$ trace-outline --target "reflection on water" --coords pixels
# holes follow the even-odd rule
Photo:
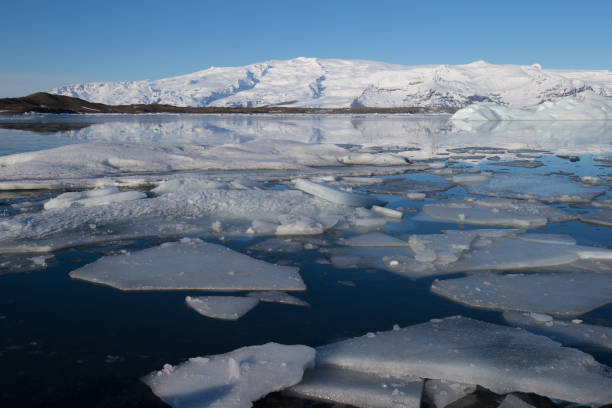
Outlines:
[[[0,118],[0,137],[3,141],[0,151],[2,155],[70,144],[102,141],[111,142],[194,144],[212,146],[241,143],[259,139],[287,140],[308,143],[326,143],[359,145],[364,147],[419,148],[423,158],[432,157],[448,148],[474,146],[500,147],[510,149],[536,149],[561,154],[594,154],[611,151],[612,122],[550,121],[452,122],[449,115],[236,115],[38,115]]]

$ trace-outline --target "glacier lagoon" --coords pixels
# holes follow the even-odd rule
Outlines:
[[[159,371],[165,402],[181,401],[172,373],[183,373],[202,362],[187,359],[229,353],[239,348],[272,342],[320,347],[314,363],[298,359],[309,381],[292,387],[300,378],[252,395],[285,389],[256,403],[263,407],[312,397],[331,402],[339,389],[355,388],[338,402],[360,403],[353,395],[381,387],[387,377],[397,378],[388,393],[371,393],[370,405],[416,404],[421,399],[440,400],[430,381],[466,385],[457,398],[472,392],[477,383],[498,393],[533,392],[558,400],[597,404],[608,403],[609,373],[596,364],[612,365],[612,353],[605,340],[577,339],[612,328],[612,272],[610,170],[612,163],[612,123],[604,121],[522,121],[455,122],[447,115],[29,115],[0,118],[0,301],[2,405],[11,406],[63,405],[165,406],[140,379]],[[522,313],[539,324],[566,322],[576,334],[555,360],[567,371],[546,370],[546,381],[536,380],[538,368],[525,362],[517,376],[533,379],[524,384],[498,379],[504,365],[457,356],[438,372],[441,351],[477,348],[469,332],[490,329],[483,322],[510,328],[504,313]],[[439,352],[423,355],[429,365],[417,367],[397,349],[398,368],[389,366],[380,348],[355,354],[340,341],[369,342],[384,337],[387,349],[413,347],[423,354],[423,342],[400,346],[387,331],[397,328],[427,338],[431,325],[454,334],[443,339],[430,338]],[[236,313],[226,296],[267,299],[233,322],[202,316],[186,305],[186,297],[207,296],[209,316],[216,296],[224,296],[223,313]],[[227,385],[240,395],[251,395],[238,357],[213,357],[229,370]],[[547,349],[559,344],[540,337],[531,337],[528,324],[519,343]],[[205,282],[196,276],[199,265],[220,265]],[[568,371],[588,394],[572,391],[564,379]],[[201,393],[211,405],[218,395],[196,385],[188,393]],[[487,383],[468,369],[472,363],[489,373]],[[478,345],[493,354],[504,352],[501,339],[497,350],[489,344]],[[468,318],[463,325],[444,318],[458,315]],[[330,348],[338,351],[339,360],[327,361]],[[528,294],[520,290],[520,281],[530,282]],[[587,361],[587,367],[572,365],[576,361]]]

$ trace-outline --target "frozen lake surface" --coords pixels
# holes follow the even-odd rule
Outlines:
[[[448,115],[29,115],[0,118],[0,362],[0,406],[245,406],[267,394],[256,406],[308,406],[310,400],[354,406],[418,406],[423,401],[440,408],[460,398],[484,399],[476,384],[495,392],[498,403],[539,405],[520,392],[552,398],[557,405],[612,403],[612,352],[609,339],[612,323],[612,121],[452,121]]]

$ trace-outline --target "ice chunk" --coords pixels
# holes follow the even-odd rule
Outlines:
[[[184,179],[174,179],[165,181],[161,183],[151,191],[157,195],[161,195],[174,192],[191,191],[196,191],[210,189],[220,189],[227,188],[227,184],[212,180],[189,178]]]
[[[432,292],[456,302],[478,308],[497,310],[507,310],[548,314],[552,315],[573,316],[582,314],[601,306],[612,302],[612,275],[580,272],[567,274],[545,274],[475,275],[461,278],[444,280],[435,280],[430,287]]]
[[[322,223],[307,217],[303,217],[293,217],[285,220],[276,228],[275,235],[316,235],[321,234],[327,229]]]
[[[306,371],[303,380],[297,385],[290,388],[284,392],[290,395],[323,401],[333,402],[363,408],[420,408],[422,385],[423,381],[417,378],[410,380],[386,377],[334,368],[318,367],[314,369]]]
[[[471,174],[461,174],[453,175],[451,179],[452,182],[463,185],[476,185],[481,184],[488,183],[492,176],[492,173],[484,172],[485,173]]]
[[[47,210],[54,209],[59,209],[71,207],[85,207],[109,204],[146,198],[146,194],[141,192],[133,191],[120,192],[117,187],[107,187],[88,191],[76,192],[71,192],[62,194],[46,202],[43,207]]]
[[[362,247],[408,247],[408,242],[399,239],[388,235],[387,234],[375,232],[356,236],[341,241],[342,244],[347,246]]]
[[[568,264],[581,258],[577,248],[580,248],[564,244],[556,244],[541,242],[526,241],[519,238],[510,238],[494,242],[486,246],[472,250],[469,255],[463,258],[448,268],[458,272],[462,271],[479,270],[512,270],[553,266]]]
[[[532,233],[524,233],[518,237],[523,240],[533,242],[553,244],[566,245],[576,245],[576,241],[571,237],[566,235],[558,234]]]
[[[441,379],[469,384],[478,384],[500,394],[516,391],[531,392],[541,395],[573,402],[603,404],[612,402],[612,379],[607,372],[608,368],[598,363],[590,356],[578,350],[563,347],[550,339],[532,334],[520,329],[501,326],[460,317],[451,317],[396,330],[377,333],[373,336],[364,336],[323,346],[317,349],[317,367],[328,366],[378,375],[405,378],[417,377],[435,379]]]
[[[524,199],[536,199],[547,202],[589,202],[594,198],[602,194],[605,190],[596,187],[584,186],[580,183],[572,181],[562,177],[554,176],[515,174],[495,174],[487,184],[471,186],[467,189],[473,194]]]
[[[591,224],[601,225],[609,227],[612,227],[612,209],[603,209],[598,212],[594,212],[586,214],[583,214],[579,216],[580,221]]]
[[[541,319],[537,314],[532,313],[504,312],[503,316],[506,321],[512,325],[521,327],[536,334],[544,335],[560,342],[565,345],[576,346],[595,346],[593,347],[612,349],[612,327],[608,327],[588,324],[575,319],[573,321],[550,318],[546,320]]]
[[[389,218],[400,219],[404,218],[403,217],[403,213],[404,212],[393,209],[376,205],[372,205],[372,211]]]
[[[455,401],[473,392],[477,388],[473,385],[463,384],[445,380],[425,380],[423,392],[433,404],[435,408],[443,408]]]
[[[571,220],[575,217],[558,209],[547,206],[538,202],[517,200],[495,199],[475,200],[451,201],[427,204],[423,208],[423,212],[431,218],[442,221],[447,221],[465,224],[500,226],[515,227],[525,229],[544,226],[549,222],[562,222]]]
[[[332,186],[325,185],[302,179],[297,179],[295,182],[295,187],[300,190],[312,195],[337,204],[359,207],[370,207],[373,205],[384,205],[385,202],[369,195],[344,191]]]
[[[257,299],[263,302],[278,303],[298,306],[302,306],[306,307],[310,306],[308,303],[294,296],[288,294],[284,292],[274,291],[259,291],[257,292],[249,292],[246,296]]]
[[[177,366],[165,365],[163,369],[148,375],[143,380],[159,398],[175,408],[201,408],[205,407],[230,408],[250,408],[252,402],[270,393],[284,389],[300,382],[305,369],[312,366],[316,351],[310,347],[299,345],[291,346],[269,343],[261,346],[244,347],[226,354],[193,358]]]
[[[373,193],[388,194],[399,194],[408,196],[409,195],[419,194],[419,198],[423,193],[443,192],[453,187],[457,184],[444,181],[424,181],[401,178],[394,178],[383,182],[383,183],[368,187],[368,191]]]
[[[220,296],[203,296],[195,297],[187,296],[185,299],[187,305],[202,315],[212,318],[226,320],[236,320],[247,313],[259,303],[258,299],[250,297]]]
[[[198,239],[184,239],[178,242],[165,243],[159,246],[132,253],[103,257],[92,263],[70,273],[70,277],[96,283],[105,284],[123,290],[179,290],[183,289],[220,290],[304,290],[305,286],[300,277],[297,268],[272,264],[255,259],[220,245],[204,242]]]
[[[553,101],[545,101],[533,108],[525,109],[490,103],[480,103],[472,104],[457,111],[452,117],[452,121],[500,121],[504,120],[531,121],[535,120],[545,121],[552,120],[573,121],[612,120],[612,102],[611,98],[599,97],[594,95],[587,98],[580,99],[571,97],[564,98]]]

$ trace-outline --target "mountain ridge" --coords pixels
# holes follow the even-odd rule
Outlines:
[[[587,97],[592,94],[612,98],[612,75],[611,71],[567,70],[547,70],[538,65],[496,65],[481,61],[460,65],[434,65],[408,66],[360,60],[325,59],[300,57],[288,60],[274,60],[242,66],[221,68],[215,67],[185,75],[149,81],[101,82],[71,85],[53,89],[50,93],[74,97],[93,102],[115,105],[146,104],[163,104],[181,107],[236,107],[247,108],[269,106],[308,108],[389,108],[412,107],[460,109],[474,102],[489,102],[514,107],[529,107],[566,97]]]

